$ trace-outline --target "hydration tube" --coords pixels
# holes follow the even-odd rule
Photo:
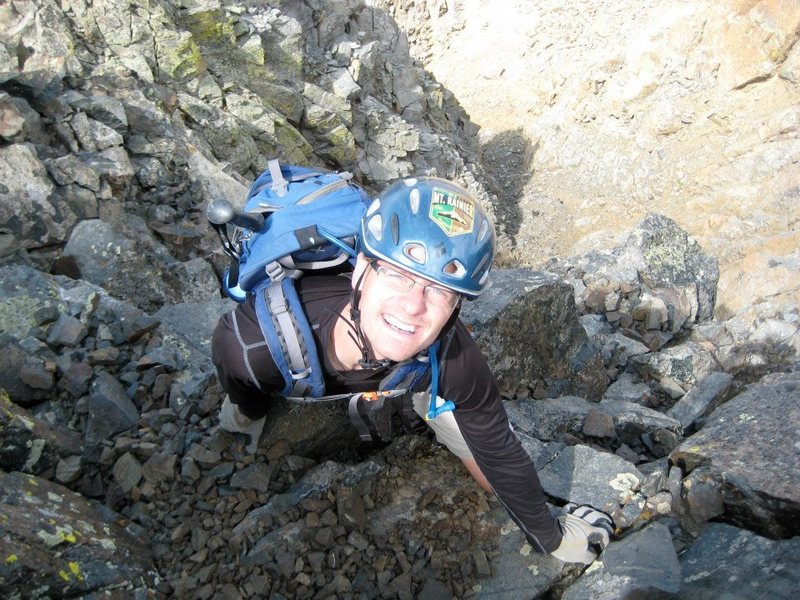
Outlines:
[[[438,359],[436,351],[438,344],[434,344],[429,350],[429,354],[431,367],[431,388],[429,409],[425,416],[426,421],[434,419],[443,413],[455,410],[455,404],[451,401],[447,400],[439,407],[435,406],[438,395],[438,384],[439,368]]]
[[[340,248],[344,252],[352,258],[356,258],[357,254],[354,248],[342,241],[332,233],[321,226],[317,225],[317,229],[318,233],[331,243]]]

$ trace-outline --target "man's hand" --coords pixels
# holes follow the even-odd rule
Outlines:
[[[594,527],[601,527],[611,536],[614,532],[614,525],[611,517],[607,514],[588,505],[578,505],[574,503],[568,503],[563,507],[563,511],[568,514],[571,514],[580,518],[587,522]]]
[[[587,505],[580,506],[569,504],[565,507],[568,512],[558,517],[559,524],[562,530],[563,538],[559,547],[550,554],[562,561],[586,564],[591,564],[609,543],[609,536],[613,531],[613,522],[608,515]]]

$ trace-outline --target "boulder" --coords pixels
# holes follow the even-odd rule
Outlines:
[[[225,172],[217,163],[210,160],[199,149],[189,146],[188,171],[186,176],[200,185],[204,196],[210,200],[219,199],[226,199],[239,209],[243,208],[247,193],[247,185],[239,178],[234,177]]]
[[[620,375],[606,390],[603,396],[603,401],[622,401],[629,402],[651,408],[657,407],[659,403],[655,393],[650,385],[641,381],[639,377],[632,373],[625,372]]]
[[[54,387],[54,365],[49,354],[39,347],[41,352],[45,354],[45,358],[38,356],[34,349],[39,346],[38,341],[28,338],[18,341],[8,334],[0,333],[0,343],[3,347],[3,352],[0,358],[0,387],[14,402],[24,406],[30,406],[36,404],[49,397]]]
[[[167,303],[188,302],[218,297],[219,284],[213,269],[209,263],[199,258],[182,263],[177,261],[147,230],[143,224],[134,219],[129,219],[130,231],[123,232],[101,220],[82,221],[74,228],[61,256],[71,258],[79,270],[80,278],[105,288],[111,294],[120,298],[131,298],[143,310],[153,311]]]
[[[566,279],[580,282],[577,302],[582,312],[601,314],[624,329],[635,331],[652,351],[658,349],[682,331],[688,331],[697,323],[708,321],[713,315],[719,271],[717,259],[706,253],[694,239],[671,219],[659,214],[653,213],[648,215],[630,232],[622,245],[608,250],[591,252],[576,258],[551,260],[547,268],[562,274]]]
[[[665,348],[659,352],[655,352],[633,356],[629,368],[637,372],[643,381],[652,381],[655,388],[659,391],[661,396],[673,401],[681,397],[701,380],[708,376],[716,366],[712,353],[701,346],[692,342],[687,342]]]
[[[626,444],[640,446],[643,442],[645,437],[665,439],[679,435],[681,428],[680,423],[658,411],[631,402],[604,398],[600,403],[593,403],[577,397],[564,396],[559,398],[538,400],[522,399],[504,402],[510,420],[516,430],[541,440],[566,440],[568,435],[577,436],[585,434],[586,418],[593,411],[610,418],[613,425],[613,439]]]
[[[132,596],[153,588],[157,580],[150,549],[143,529],[124,528],[125,518],[103,506],[52,482],[18,472],[2,472],[0,476],[0,536],[3,540],[3,559],[0,563],[0,594],[4,597],[68,597],[113,594],[122,589]]]
[[[95,378],[90,387],[88,407],[88,415],[85,432],[85,442],[88,447],[94,447],[98,445],[104,440],[108,440],[115,434],[129,430],[138,424],[140,415],[136,406],[126,394],[120,382],[108,372],[102,370]]]
[[[22,340],[30,335],[31,330],[45,326],[66,311],[66,305],[59,292],[59,286],[52,277],[30,266],[17,264],[0,267],[0,331],[17,340]]]
[[[739,600],[759,600],[765,598],[792,598],[800,587],[800,573],[792,567],[800,549],[800,536],[783,540],[774,540],[762,537],[750,531],[722,523],[710,523],[689,549],[680,555],[681,585],[679,593],[672,597],[682,600],[709,600],[719,598],[735,598]]]
[[[0,70],[0,81],[5,82],[11,80],[40,91],[57,86],[64,77],[81,74],[82,68],[75,54],[76,43],[69,22],[60,6],[51,0],[36,2],[25,0],[13,10],[4,10],[0,15],[0,47],[20,49],[13,62],[7,55]]]
[[[712,410],[721,402],[724,396],[730,388],[733,378],[727,373],[719,371],[714,371],[701,379],[674,405],[666,412],[667,416],[671,417],[679,421],[682,425],[684,434],[704,415]]]
[[[545,594],[563,575],[565,568],[564,563],[548,555],[543,555],[533,550],[522,532],[503,509],[496,508],[485,518],[494,522],[494,526],[499,533],[496,539],[497,547],[497,555],[491,560],[492,571],[490,575],[481,578],[479,589],[475,597],[490,600],[518,600],[522,598],[537,598]]]
[[[50,200],[55,187],[54,183],[49,176],[45,165],[38,157],[34,148],[28,144],[13,144],[0,148],[0,181],[4,182],[0,190],[0,219],[4,224],[4,235],[9,237],[3,243],[6,253],[23,248],[33,248],[66,240],[68,231],[75,221],[75,215],[69,211],[63,212],[57,211]]]
[[[601,356],[589,339],[578,318],[571,287],[555,275],[523,269],[498,269],[492,271],[489,287],[476,301],[465,303],[462,309],[462,318],[472,328],[476,342],[485,354],[496,377],[502,394],[509,397],[552,397],[571,394],[598,401],[608,382]]]
[[[610,513],[631,501],[645,479],[644,475],[626,460],[613,454],[598,451],[583,445],[566,447],[545,466],[539,469],[539,477],[546,494],[565,503],[588,504]]]
[[[769,374],[714,411],[702,429],[687,439],[670,454],[671,461],[682,466],[685,474],[700,466],[708,469],[721,489],[725,510],[722,519],[769,537],[789,537],[797,534],[800,515],[800,463],[797,459],[798,450],[796,424],[800,421],[799,372]]]
[[[617,542],[610,543],[599,559],[597,568],[593,568],[568,589],[562,597],[563,600],[581,600],[587,598],[595,600],[617,600],[623,598],[671,598],[681,587],[681,569],[668,526],[655,521]]]

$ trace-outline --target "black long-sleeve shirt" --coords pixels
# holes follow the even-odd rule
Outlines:
[[[559,546],[562,536],[558,523],[550,515],[536,471],[530,458],[511,429],[494,378],[484,357],[462,322],[458,320],[455,325],[454,337],[440,357],[439,396],[455,403],[454,419],[476,462],[500,501],[537,551],[549,553]],[[253,299],[249,299],[235,308],[236,320],[230,312],[220,319],[213,336],[212,355],[222,385],[232,401],[249,417],[258,418],[266,414],[269,401],[285,384],[265,345],[257,319]],[[388,369],[360,370],[339,372],[331,364],[324,349],[331,339],[334,323],[350,296],[350,280],[341,276],[308,276],[297,281],[297,289],[313,331],[325,373],[326,394],[376,390],[380,381],[388,374]]]

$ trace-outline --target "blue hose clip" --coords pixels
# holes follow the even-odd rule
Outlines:
[[[447,412],[454,411],[456,407],[454,403],[448,400],[438,407],[436,405],[436,400],[438,396],[438,385],[439,369],[437,351],[439,344],[437,343],[429,347],[429,354],[431,366],[431,388],[429,409],[425,416],[426,421],[434,419],[440,415]]]

